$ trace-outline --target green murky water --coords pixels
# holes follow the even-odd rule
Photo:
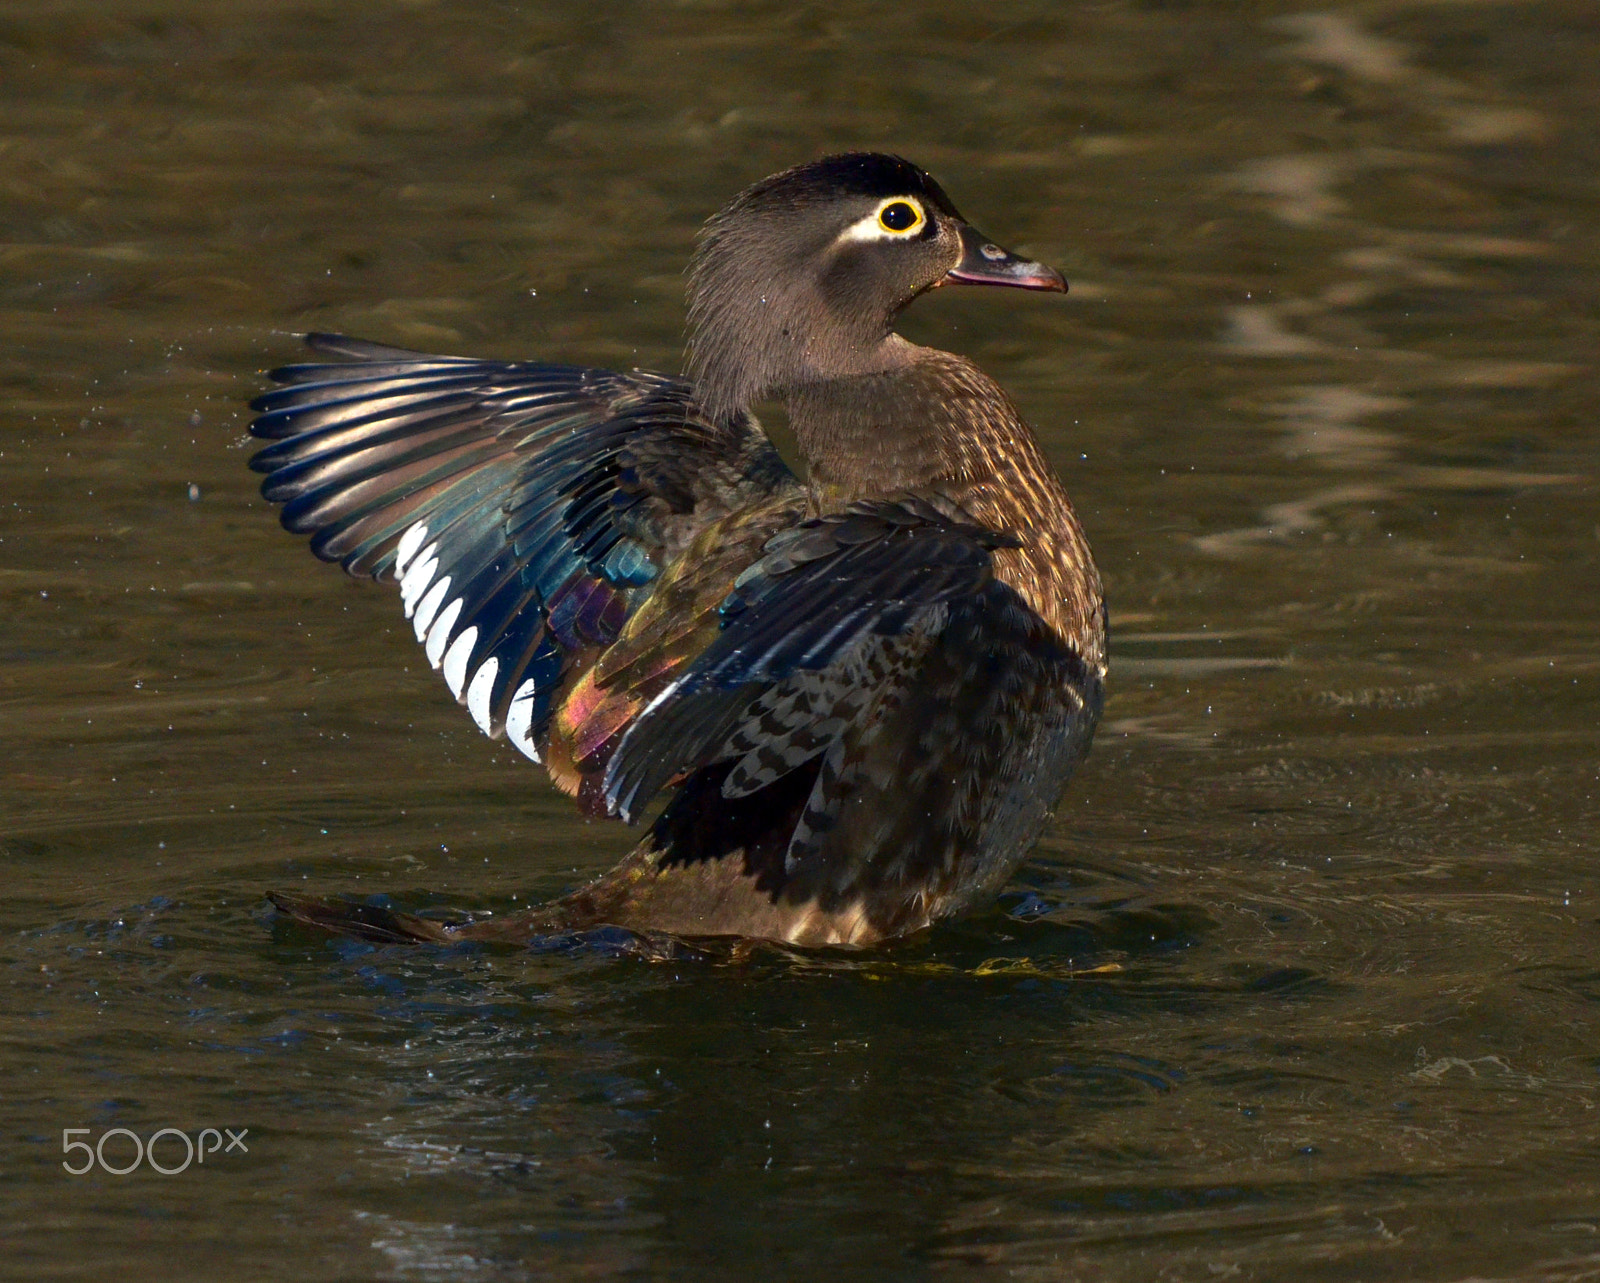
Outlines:
[[[1600,18],[1591,2],[1281,4],[377,4],[11,0],[0,14],[0,601],[0,1248],[17,1277],[562,1278],[566,1277],[1565,1280],[1600,1274],[1600,878],[1597,874],[1600,608],[1596,339],[1600,336]],[[697,222],[750,179],[853,144],[900,150],[933,170],[979,227],[1066,270],[1066,300],[949,292],[916,305],[907,333],[973,355],[1023,403],[1075,495],[1108,580],[1114,636],[1110,705],[1096,749],[1046,839],[993,912],[866,955],[658,965],[606,952],[371,951],[273,927],[264,889],[389,890],[405,903],[507,909],[572,885],[630,844],[621,827],[584,824],[515,752],[481,738],[422,660],[389,592],[347,582],[280,532],[245,468],[244,402],[310,327],[442,350],[676,369],[683,265]],[[247,1128],[245,1143],[174,1175],[63,1171],[63,1130]],[[152,1154],[176,1168],[186,1143],[168,1134]],[[115,1168],[135,1153],[120,1133],[102,1151]]]

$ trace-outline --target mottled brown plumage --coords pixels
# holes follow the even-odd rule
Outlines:
[[[256,432],[279,440],[255,459],[290,528],[313,533],[313,550],[357,573],[395,579],[430,658],[486,733],[506,736],[591,811],[636,821],[664,788],[674,791],[639,846],[613,871],[571,895],[522,916],[449,927],[383,909],[274,897],[292,917],[375,939],[511,939],[599,924],[679,936],[746,935],[807,945],[864,944],[912,931],[992,896],[1027,852],[1093,732],[1102,698],[1106,643],[1100,581],[1064,490],[1009,398],[965,358],[909,344],[891,330],[898,311],[925,289],[957,281],[1064,290],[1058,274],[985,243],[928,175],[899,159],[858,153],[799,167],[756,184],[709,223],[690,276],[690,379],[426,356],[323,336],[311,342],[356,360],[277,371],[288,387],[259,399]],[[781,396],[808,470],[804,480],[786,470],[748,412],[754,399]]]

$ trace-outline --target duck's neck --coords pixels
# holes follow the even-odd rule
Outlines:
[[[825,511],[862,498],[911,490],[937,490],[961,502],[962,493],[1006,466],[1018,453],[1037,454],[1035,440],[1003,392],[974,366],[962,358],[891,336],[885,343],[880,369],[803,383],[789,389],[786,398],[791,428],[808,465],[814,506]]]

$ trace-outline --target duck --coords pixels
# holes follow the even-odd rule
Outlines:
[[[278,912],[305,925],[376,941],[524,941],[596,927],[679,941],[725,937],[803,948],[875,946],[991,902],[1033,847],[1091,740],[1104,703],[1107,624],[1101,579],[1063,484],[1012,399],[968,358],[912,343],[894,331],[898,315],[922,293],[960,284],[1065,293],[1059,271],[999,247],[966,221],[934,177],[898,155],[852,151],[801,164],[755,182],[705,223],[687,271],[687,349],[683,375],[428,354],[335,334],[305,336],[318,358],[272,371],[250,431],[268,442],[250,461],[285,528],[351,575],[392,585],[430,664],[479,728],[543,767],[584,813],[642,826],[640,840],[615,868],[564,896],[521,913],[444,923],[375,903],[272,893]],[[752,411],[761,402],[782,404],[801,467],[787,464]]]

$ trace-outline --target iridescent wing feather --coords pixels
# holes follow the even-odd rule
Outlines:
[[[309,346],[347,360],[286,366],[270,376],[283,386],[256,399],[252,432],[273,442],[251,460],[288,530],[310,535],[312,551],[355,575],[398,581],[406,613],[431,662],[487,735],[505,734],[526,755],[541,760],[553,705],[586,656],[608,648],[659,575],[702,529],[733,511],[794,491],[798,484],[751,417],[713,425],[699,413],[689,384],[649,373],[432,356],[333,335],[310,335]]]

